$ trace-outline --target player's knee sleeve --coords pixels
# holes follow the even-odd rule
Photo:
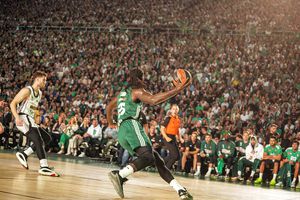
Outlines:
[[[136,158],[132,163],[135,167],[136,169],[134,170],[138,171],[144,168],[153,164],[154,164],[154,159],[153,154],[151,148],[152,147],[140,147],[136,149],[135,152],[137,156],[137,160]]]

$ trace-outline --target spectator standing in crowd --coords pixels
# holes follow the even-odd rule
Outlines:
[[[271,124],[266,134],[265,135],[265,140],[264,138],[265,143],[263,144],[268,145],[270,141],[271,136],[272,137],[275,137],[277,140],[278,138],[279,137],[277,133],[278,127],[278,125],[273,123],[274,124]]]

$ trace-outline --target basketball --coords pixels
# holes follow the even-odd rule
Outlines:
[[[175,87],[176,87],[180,84],[186,85],[184,87],[188,86],[191,82],[192,77],[189,71],[187,70],[182,69],[178,69],[175,71],[175,75],[174,73],[172,83]]]

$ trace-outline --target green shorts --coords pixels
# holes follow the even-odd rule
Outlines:
[[[118,140],[121,146],[125,149],[132,155],[134,155],[134,150],[138,147],[150,146],[151,148],[151,143],[147,135],[146,135],[142,126],[137,120],[129,119],[123,122],[122,122],[119,128],[118,133]]]

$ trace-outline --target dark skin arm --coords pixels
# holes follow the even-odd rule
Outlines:
[[[171,98],[177,94],[185,88],[186,87],[178,86],[180,87],[176,87],[169,91],[165,92],[161,92],[154,95],[144,89],[134,89],[132,92],[132,97],[133,101],[135,101],[139,100],[143,102],[144,103],[151,105],[151,106],[159,104]]]
[[[115,126],[112,119],[112,114],[113,110],[117,107],[117,97],[114,97],[107,106],[106,109],[106,114],[108,123],[110,127],[114,127]]]
[[[154,95],[142,88],[138,89],[133,89],[132,92],[132,100],[135,101],[139,100],[144,103],[152,105],[156,105],[161,103],[173,97],[187,87],[192,81],[192,79],[190,79],[189,83],[184,85],[180,84],[176,87],[169,91],[165,92],[161,92]],[[108,104],[106,109],[107,115],[108,124],[111,126],[115,126],[113,124],[112,116],[112,112],[117,106],[117,97],[114,97],[109,104]]]

